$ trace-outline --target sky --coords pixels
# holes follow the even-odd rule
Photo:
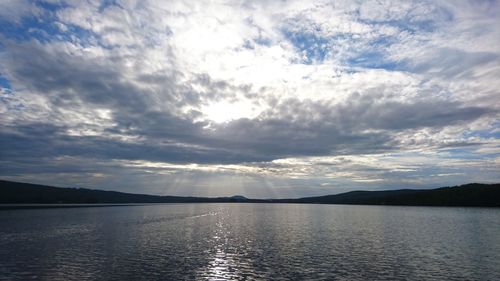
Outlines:
[[[476,182],[491,183],[500,181],[500,3],[496,1],[207,1],[148,0],[84,1],[47,1],[1,0],[0,7],[0,179],[68,187],[79,187],[163,195],[224,196],[237,194],[255,198],[287,198],[339,193],[354,190],[375,190],[409,188],[430,188]]]

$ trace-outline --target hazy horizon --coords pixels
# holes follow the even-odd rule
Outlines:
[[[116,191],[131,194],[143,195],[164,196],[194,197],[205,198],[228,197],[238,197],[242,196],[248,199],[296,199],[319,196],[333,195],[344,194],[351,191],[385,191],[406,189],[413,190],[432,190],[442,188],[446,188],[459,186],[463,186],[471,184],[487,185],[490,184],[500,184],[498,183],[474,183],[466,183],[454,186],[445,186],[427,187],[416,189],[409,188],[383,189],[378,188],[374,189],[365,189],[361,188],[357,189],[345,189],[348,191],[342,191],[321,193],[321,190],[314,194],[296,196],[294,197],[276,197],[278,196],[270,197],[249,197],[245,195],[241,194],[208,195],[202,195],[192,194],[188,195],[180,194],[159,194],[149,193],[131,192],[121,191],[116,188],[103,189],[95,188],[88,186],[60,186],[42,185],[47,187],[68,188],[81,188],[90,190],[103,191]],[[40,185],[39,183],[33,182],[15,182],[13,183],[29,184]],[[0,179],[0,181],[5,179]]]
[[[291,198],[341,193],[349,191],[412,188],[433,188],[471,183],[499,183],[500,176],[500,3],[496,1],[281,1],[41,1],[7,0],[0,3],[0,179],[64,187],[79,187],[145,194],[211,197],[241,195],[251,198]]]

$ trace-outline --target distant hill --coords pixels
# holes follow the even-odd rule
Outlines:
[[[0,180],[0,204],[102,204],[107,203],[111,204],[128,203],[183,203],[206,202],[236,202],[249,201],[256,202],[264,200],[254,200],[248,199],[242,196],[224,197],[209,198],[205,197],[160,196],[140,194],[125,193],[121,192],[97,190],[82,188],[68,188],[54,187],[34,184],[6,181]]]
[[[297,203],[341,204],[381,205],[431,206],[473,206],[500,207],[500,184],[482,184],[472,183],[464,185],[451,187],[445,187],[434,189],[423,189],[417,190],[407,189],[379,191],[355,191],[334,195],[301,198],[297,199],[289,199],[277,200],[278,202]]]
[[[433,189],[421,189],[417,190],[409,189],[378,191],[354,191],[341,194],[293,199],[249,199],[240,195],[229,197],[217,197],[213,198],[203,197],[161,196],[128,193],[80,188],[64,188],[0,180],[0,204],[105,204],[148,203],[208,203],[213,202],[274,203],[338,204],[385,205],[428,206],[469,206],[500,207],[500,184],[479,184],[475,183],[458,186]]]

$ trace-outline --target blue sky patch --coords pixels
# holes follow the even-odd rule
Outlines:
[[[40,17],[31,16],[22,18],[20,23],[4,21],[0,18],[0,33],[7,38],[15,40],[19,42],[25,41],[36,40],[40,42],[45,43],[56,41],[63,41],[76,42],[84,46],[98,36],[90,31],[74,25],[59,23],[55,17],[54,12],[65,6],[61,4],[56,5],[49,3],[41,2],[37,5],[45,10]]]
[[[12,90],[12,86],[10,82],[10,81],[0,74],[0,87],[3,88],[10,90]]]
[[[396,62],[386,60],[383,54],[379,52],[369,52],[358,55],[358,57],[350,58],[345,61],[347,65],[354,67],[358,67],[378,69],[397,70],[401,65]]]
[[[328,54],[330,49],[329,42],[327,38],[320,37],[310,33],[299,33],[287,31],[283,32],[287,39],[289,39],[292,44],[305,55],[303,62],[307,64],[312,64],[316,62],[322,62]]]

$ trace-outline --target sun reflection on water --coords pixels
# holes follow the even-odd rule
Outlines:
[[[230,231],[225,220],[228,214],[224,213],[219,213],[217,218],[215,234],[210,238],[212,247],[206,251],[211,253],[207,265],[198,272],[200,278],[211,280],[238,280],[242,278],[244,272],[248,272],[248,268],[250,263],[242,262],[242,257],[240,253],[231,247],[230,238]]]

